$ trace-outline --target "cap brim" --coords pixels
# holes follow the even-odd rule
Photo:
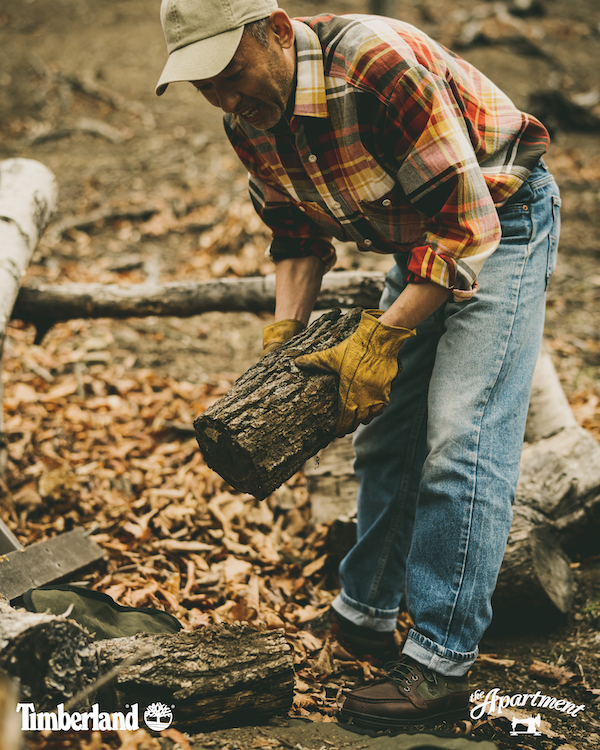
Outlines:
[[[244,26],[182,47],[171,52],[154,92],[159,96],[163,94],[169,84],[173,82],[202,80],[207,79],[219,74],[231,61],[237,50],[243,34]]]

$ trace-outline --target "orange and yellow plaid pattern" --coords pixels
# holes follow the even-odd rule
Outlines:
[[[501,240],[497,209],[514,194],[548,148],[549,137],[541,122],[521,111],[490,81],[471,65],[407,23],[373,16],[359,15],[335,16],[330,14],[294,20],[297,56],[297,86],[286,115],[272,130],[259,131],[237,116],[225,115],[225,127],[233,146],[250,173],[250,195],[259,214],[274,234],[270,252],[274,260],[316,254],[330,267],[336,259],[330,238],[356,242],[359,249],[384,253],[409,252],[409,281],[429,280],[453,290],[455,300],[467,299],[477,291],[477,273]]]

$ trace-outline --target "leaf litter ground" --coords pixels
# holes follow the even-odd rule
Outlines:
[[[128,605],[159,607],[175,614],[187,628],[240,620],[265,628],[283,627],[294,654],[297,684],[288,726],[224,730],[187,739],[171,729],[158,739],[146,733],[29,738],[32,747],[128,748],[197,747],[384,747],[385,738],[311,733],[318,726],[336,732],[336,707],[345,688],[371,681],[382,672],[374,660],[358,660],[334,639],[322,639],[301,629],[304,621],[325,610],[337,591],[336,560],[328,542],[328,524],[314,525],[304,478],[299,473],[263,503],[234,491],[204,465],[189,428],[194,418],[216,400],[258,356],[263,316],[211,314],[189,319],[71,321],[55,326],[36,347],[33,327],[10,325],[4,369],[5,415],[10,457],[9,470],[1,485],[0,515],[25,545],[83,524],[107,553],[106,562],[83,576],[89,585]],[[0,106],[0,157],[25,156],[47,163],[56,173],[61,193],[59,211],[34,257],[26,282],[93,281],[127,283],[256,275],[273,271],[264,254],[268,239],[246,196],[246,177],[224,140],[218,115],[201,106],[192,91],[174,86],[168,102],[151,94],[164,51],[159,26],[140,0],[96,4],[88,0],[59,0],[55,14],[45,4],[29,3],[26,17],[16,0],[7,0],[0,16],[4,97]],[[485,692],[498,687],[501,694],[540,692],[587,706],[576,718],[547,710],[541,737],[511,737],[509,720],[501,717],[436,728],[448,735],[492,739],[502,748],[596,747],[600,741],[600,718],[597,705],[600,650],[600,561],[573,559],[579,594],[571,617],[542,633],[517,622],[512,630],[490,630],[471,675],[472,684]],[[598,9],[592,0],[532,2],[541,12],[505,14],[500,4],[442,1],[401,7],[402,15],[473,60],[526,109],[539,88],[557,87],[572,99],[597,87]],[[596,133],[563,129],[555,111],[554,143],[547,160],[559,182],[564,200],[561,256],[549,293],[546,339],[579,423],[600,436],[598,301],[600,286],[596,259],[600,250],[600,141]],[[386,259],[363,257],[341,244],[339,268],[387,269]],[[291,14],[313,14],[322,8],[295,2]],[[362,5],[331,3],[333,12],[364,11]],[[399,645],[411,622],[404,612],[398,622]]]

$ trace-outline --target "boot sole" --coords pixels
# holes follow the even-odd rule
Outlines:
[[[436,723],[443,721],[455,721],[466,720],[469,718],[468,707],[459,709],[455,709],[451,711],[445,711],[435,714],[428,714],[427,716],[411,718],[395,718],[372,715],[342,709],[340,713],[340,722],[352,724],[358,727],[378,730],[392,728],[401,728],[413,725],[426,725]]]

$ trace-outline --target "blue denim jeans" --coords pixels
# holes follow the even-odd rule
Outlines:
[[[532,379],[543,332],[546,287],[555,265],[560,221],[558,187],[542,162],[507,205],[499,209],[503,239],[478,276],[479,292],[467,302],[449,301],[419,326],[416,337],[406,341],[399,355],[404,369],[393,383],[389,407],[370,424],[361,426],[354,436],[358,480],[358,542],[340,564],[341,591],[332,606],[354,623],[381,631],[393,631],[402,595],[414,622],[403,651],[422,664],[448,676],[463,676],[477,656],[479,641],[492,619],[491,600],[510,529]],[[388,308],[404,288],[405,256],[399,254],[387,280],[380,307]]]

